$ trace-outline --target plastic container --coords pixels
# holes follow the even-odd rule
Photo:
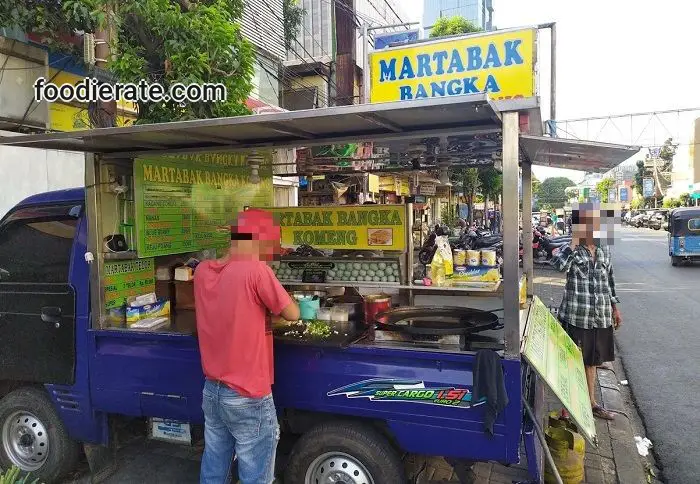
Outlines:
[[[490,267],[494,267],[497,265],[496,256],[496,251],[492,250],[481,250],[481,261],[482,265]]]
[[[315,296],[311,297],[307,296],[299,299],[300,314],[302,320],[312,320],[317,318],[317,313],[320,307],[320,302],[319,298]]]
[[[334,306],[330,311],[330,319],[333,321],[345,322],[349,321],[349,312],[346,307],[338,306]]]
[[[467,253],[467,265],[470,266],[479,266],[481,263],[481,252],[477,250],[468,250]]]
[[[324,321],[329,321],[332,319],[331,312],[331,308],[319,308],[317,312],[316,319]]]

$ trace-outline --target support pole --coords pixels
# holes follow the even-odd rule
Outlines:
[[[534,269],[532,245],[532,229],[531,225],[532,201],[532,165],[527,162],[523,162],[522,167],[522,188],[523,192],[522,213],[522,233],[523,255],[523,269],[527,278],[527,296],[532,297],[534,293],[533,287]]]
[[[362,40],[363,72],[362,70],[363,77],[363,81],[362,85],[363,89],[362,103],[370,103],[370,78],[369,55],[369,32],[368,25],[365,21],[362,26]]]
[[[550,25],[551,37],[551,57],[550,90],[550,118],[553,124],[552,130],[556,130],[555,120],[556,122],[556,23],[554,22]]]
[[[518,181],[520,177],[519,168],[519,116],[517,112],[504,112],[503,117],[503,138],[502,142],[503,172],[503,239],[504,243],[503,256],[503,291],[505,334],[505,358],[519,359],[520,321],[519,296],[519,227],[518,218],[519,210]]]

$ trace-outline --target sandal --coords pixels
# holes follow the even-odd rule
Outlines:
[[[595,417],[606,420],[614,420],[614,414],[603,407],[599,405],[594,405],[596,406],[592,406],[592,412],[594,416]]]

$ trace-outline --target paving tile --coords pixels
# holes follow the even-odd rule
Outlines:
[[[597,469],[586,469],[584,477],[586,484],[604,484],[603,470]]]

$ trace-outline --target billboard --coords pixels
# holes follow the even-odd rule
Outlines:
[[[520,29],[437,40],[405,46],[375,50],[370,55],[370,103],[441,97],[445,97],[486,92],[494,100],[532,97],[536,95],[535,57],[536,29]]]
[[[608,191],[608,202],[613,203],[617,201],[617,189],[615,188],[610,188]]]
[[[374,49],[378,50],[386,48],[392,45],[403,44],[407,44],[415,42],[419,39],[419,30],[415,29],[411,30],[407,30],[398,32],[382,33],[374,33]]]
[[[644,178],[643,181],[643,196],[646,198],[654,196],[655,191],[654,182],[653,178]]]
[[[620,190],[620,200],[621,202],[625,202],[629,201],[628,198],[628,188],[626,187],[621,187]]]

